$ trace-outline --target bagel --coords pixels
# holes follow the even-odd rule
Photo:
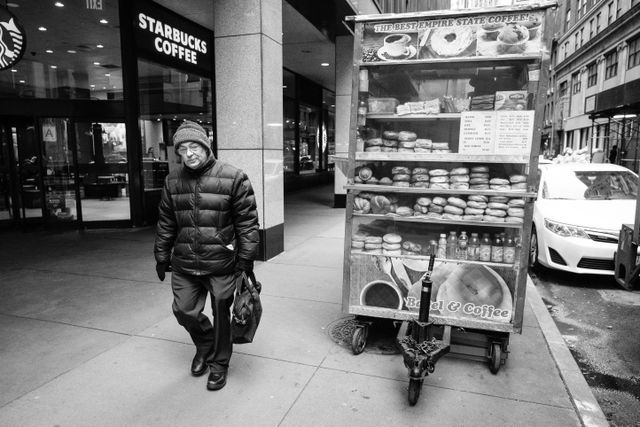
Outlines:
[[[448,173],[451,175],[468,175],[469,173],[469,169],[464,167],[460,167],[458,168],[454,168]]]
[[[372,138],[365,141],[365,146],[381,146],[383,143],[382,138]]]
[[[384,139],[393,140],[397,140],[398,138],[398,133],[394,131],[384,131],[382,135],[382,136]]]
[[[509,180],[501,178],[491,178],[489,182],[490,185],[510,185],[510,184]]]
[[[485,210],[485,216],[499,217],[504,218],[507,214],[505,210],[488,208],[486,209]]]
[[[428,208],[428,212],[432,213],[436,213],[440,214],[444,212],[444,208],[442,206],[431,204]]]
[[[361,233],[356,233],[352,235],[352,241],[360,241],[364,242],[368,236],[367,234]]]
[[[382,244],[382,248],[388,250],[397,250],[401,249],[401,244],[399,243],[391,243],[383,242]]]
[[[487,180],[488,181],[490,177],[489,173],[481,173],[473,172],[471,173],[470,174],[470,178],[482,178]]]
[[[521,208],[525,206],[525,201],[521,199],[510,199],[507,204],[510,208],[514,207]]]
[[[470,199],[470,197],[469,196],[469,201],[467,203],[467,207],[470,208],[483,210],[487,208],[487,203],[485,202],[481,202],[473,200]]]
[[[411,176],[411,181],[414,182],[427,182],[431,179],[430,178],[428,174],[415,174]]]
[[[428,175],[429,170],[426,168],[420,167],[416,167],[412,169],[411,173],[415,175],[422,174],[426,174]]]
[[[489,180],[485,178],[470,178],[469,180],[469,184],[475,185],[480,184],[488,184],[489,182]]]
[[[381,238],[384,242],[393,244],[397,244],[401,243],[402,239],[402,236],[396,233],[387,233]]]
[[[410,149],[413,151],[413,150],[415,147],[415,141],[399,141],[398,146],[399,148]]]
[[[455,206],[449,205],[443,207],[444,211],[444,212],[449,214],[462,215],[464,212],[465,211],[461,208]]]
[[[449,177],[447,176],[431,176],[430,178],[430,182],[435,183],[449,183]]]
[[[523,223],[524,221],[524,219],[519,217],[514,217],[508,216],[505,218],[505,222],[510,223]]]
[[[508,208],[507,213],[508,216],[522,218],[524,217],[524,209],[522,208]]]
[[[490,196],[488,200],[489,202],[498,203],[504,203],[504,204],[508,203],[509,199],[507,196]]]
[[[460,198],[451,196],[447,199],[447,203],[450,205],[463,209],[467,207],[467,202]]]
[[[410,174],[410,170],[408,167],[404,166],[395,166],[391,169],[391,173],[392,175],[399,174]]]
[[[365,243],[370,244],[381,244],[383,240],[383,238],[379,236],[367,236],[365,239]]]
[[[429,186],[430,189],[436,189],[445,190],[449,190],[450,188],[450,187],[449,183],[430,183]]]
[[[474,184],[469,186],[469,188],[473,190],[487,190],[489,189],[489,185],[487,184]]]
[[[384,139],[382,140],[384,148],[385,147],[397,147],[398,145],[398,141],[396,140]]]
[[[469,189],[469,184],[465,182],[456,182],[458,183],[454,183],[450,184],[450,188],[453,189],[460,190],[464,190]]]
[[[410,179],[410,175],[407,173],[398,173],[393,175],[393,181],[409,181]]]
[[[508,191],[512,189],[511,186],[512,185],[489,185],[489,189],[499,191]]]
[[[407,131],[400,131],[397,136],[398,141],[415,141],[417,138],[417,134],[413,132]]]
[[[471,172],[474,173],[487,173],[489,172],[489,168],[486,166],[475,166],[471,168]]]
[[[382,243],[365,243],[364,248],[366,250],[378,250],[382,248]]]
[[[503,203],[495,202],[494,203],[493,201],[488,203],[488,209],[497,209],[505,211],[508,209],[508,205]]]
[[[432,200],[430,198],[426,197],[419,197],[418,199],[417,197],[416,203],[421,206],[429,206],[432,202]]]
[[[363,249],[365,245],[366,244],[362,241],[356,241],[352,240],[351,245],[352,248],[357,249]]]
[[[433,169],[429,171],[429,175],[432,177],[441,176],[448,176],[449,174],[449,172],[447,170],[443,169]]]
[[[469,195],[468,198],[469,201],[484,202],[488,202],[488,197],[483,195]]]
[[[466,209],[465,207],[464,213],[467,215],[480,215],[484,214],[485,210],[485,209],[469,207],[467,207]]]
[[[443,197],[437,196],[433,198],[431,203],[434,205],[442,206],[446,206],[448,204],[447,199],[446,199]]]
[[[464,220],[471,221],[482,221],[483,217],[484,216],[480,214],[476,215],[470,214],[465,214],[462,219]]]
[[[512,184],[526,182],[527,178],[526,176],[522,175],[511,175],[509,178],[509,180]]]
[[[445,213],[442,215],[442,219],[454,220],[458,221],[463,219],[462,215],[449,213]]]
[[[449,178],[449,182],[452,183],[469,183],[470,181],[469,175],[450,175]]]

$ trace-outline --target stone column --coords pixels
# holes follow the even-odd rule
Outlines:
[[[350,35],[336,37],[335,53],[336,109],[335,131],[336,151],[336,155],[340,157],[346,157],[348,154],[351,106],[353,50],[353,37]],[[346,201],[346,191],[344,188],[347,182],[345,174],[347,165],[345,161],[337,160],[334,177],[334,207],[345,207]]]
[[[214,4],[215,24],[215,71],[217,146],[219,159],[243,169],[251,180],[257,199],[261,239],[259,259],[264,260],[270,259],[284,250],[283,142],[282,49],[282,0],[247,0],[240,2],[233,0],[216,0]]]

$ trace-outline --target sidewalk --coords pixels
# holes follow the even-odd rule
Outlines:
[[[407,401],[408,376],[400,355],[386,355],[367,350],[357,357],[329,337],[328,326],[345,316],[341,308],[344,225],[344,209],[331,209],[332,185],[287,195],[285,205],[285,253],[256,266],[256,275],[263,284],[264,315],[254,344],[235,346],[226,388],[216,392],[206,391],[206,377],[194,378],[188,372],[194,349],[186,332],[178,325],[171,312],[172,297],[169,280],[157,281],[152,251],[154,232],[151,228],[54,233],[0,233],[0,379],[0,425],[121,426],[128,425],[358,426],[423,425],[606,425],[606,421],[533,285],[528,285],[523,333],[511,335],[509,360],[495,376],[484,363],[446,356],[437,363],[435,372],[426,378],[419,402],[411,408]]]

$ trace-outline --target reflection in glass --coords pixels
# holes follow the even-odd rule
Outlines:
[[[77,219],[77,209],[75,189],[76,174],[73,165],[73,157],[69,145],[67,129],[68,125],[67,119],[47,118],[40,121],[43,149],[43,157],[45,174],[43,181],[45,192],[45,214],[48,219],[63,221],[72,221]]]
[[[319,124],[319,109],[306,105],[301,105],[299,109],[299,129],[300,141],[299,164],[300,174],[310,173],[314,173],[319,167],[320,133]]]

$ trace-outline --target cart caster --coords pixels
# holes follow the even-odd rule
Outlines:
[[[412,379],[412,377],[409,381],[408,395],[408,399],[410,406],[414,406],[418,401],[423,383],[423,379]]]
[[[351,344],[353,354],[357,355],[363,352],[365,348],[368,335],[368,325],[359,324],[355,328],[353,332]]]
[[[502,360],[502,347],[500,343],[493,343],[491,346],[491,356],[489,362],[489,366],[491,374],[496,374],[499,372]]]

